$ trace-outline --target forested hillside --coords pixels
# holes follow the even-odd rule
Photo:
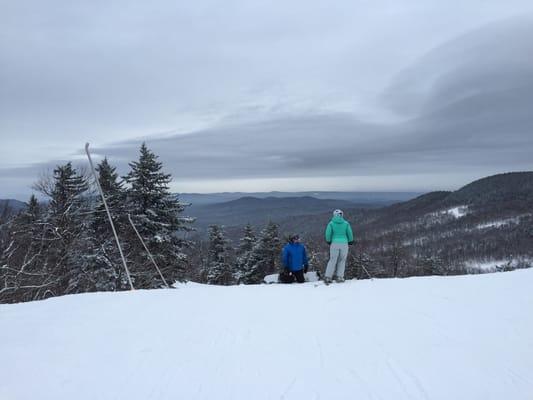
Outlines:
[[[455,273],[479,272],[483,269],[496,270],[533,266],[533,171],[501,174],[476,181],[454,192],[431,192],[409,201],[378,209],[345,209],[346,218],[351,221],[357,238],[357,243],[353,252],[359,257],[363,257],[377,276],[407,276],[415,274],[436,273],[444,274]],[[322,237],[325,224],[329,218],[328,214],[290,218],[281,223],[281,230],[303,232],[311,244],[322,253],[326,251]]]

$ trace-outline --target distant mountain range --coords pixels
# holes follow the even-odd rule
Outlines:
[[[273,197],[259,198],[249,196],[221,203],[198,206],[192,206],[186,211],[196,218],[196,228],[203,229],[212,224],[219,224],[227,226],[239,226],[248,223],[255,225],[265,224],[270,220],[275,221],[279,221],[291,216],[307,215],[321,213],[338,209],[359,207],[363,208],[378,207],[381,205],[368,203],[358,204],[346,200],[328,199],[318,199],[310,196],[296,197]]]
[[[286,192],[275,191],[271,192],[230,192],[202,194],[196,193],[180,193],[179,197],[182,201],[191,203],[194,206],[200,206],[209,204],[222,203],[240,199],[244,197],[252,197],[261,199],[268,198],[283,198],[306,197],[312,197],[316,199],[329,200],[331,199],[340,200],[363,204],[363,203],[375,205],[379,204],[386,205],[408,200],[416,197],[423,193],[417,192],[346,192],[324,191]]]
[[[0,199],[0,215],[4,214],[11,215],[18,213],[18,212],[26,207],[26,203],[17,200],[11,199]]]
[[[269,220],[279,221],[296,216],[319,214],[325,212],[330,212],[338,208],[378,208],[416,197],[421,193],[403,192],[277,192],[242,193],[188,194],[180,194],[179,199],[192,205],[186,208],[186,213],[196,218],[195,226],[202,235],[210,224],[224,225],[228,228],[234,226],[241,226],[247,223],[254,225],[265,225]]]

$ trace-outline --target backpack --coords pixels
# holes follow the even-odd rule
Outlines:
[[[280,283],[293,283],[295,279],[294,275],[292,273],[285,270],[284,270],[279,274],[279,278],[278,278]]]

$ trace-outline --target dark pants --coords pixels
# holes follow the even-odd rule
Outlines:
[[[298,270],[300,271],[296,271],[292,272],[296,280],[296,282],[300,283],[304,283],[305,282],[304,271],[302,270]]]
[[[289,276],[287,273],[280,277],[280,281],[283,283],[292,283],[295,281],[299,283],[304,283],[305,281],[304,273],[303,269],[298,271],[291,271]]]

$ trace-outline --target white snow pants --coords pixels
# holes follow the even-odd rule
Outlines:
[[[330,246],[330,257],[329,261],[327,265],[325,276],[331,280],[334,276],[343,280],[345,271],[345,266],[348,253],[348,243],[332,243]]]

